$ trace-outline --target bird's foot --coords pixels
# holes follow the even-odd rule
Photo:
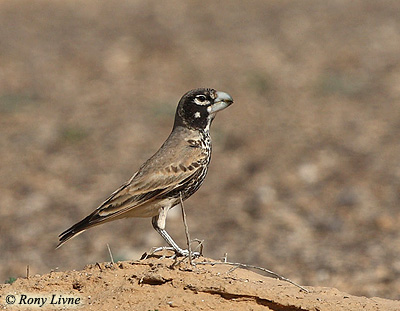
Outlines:
[[[180,256],[185,257],[189,257],[189,250],[187,249],[180,249],[180,252],[176,251],[174,256],[178,257]],[[194,258],[198,258],[202,256],[202,253],[200,252],[195,251],[191,251],[191,257]]]
[[[191,251],[191,258],[198,258],[202,256],[203,256],[203,244],[204,240],[195,239],[190,242],[190,246],[192,243],[193,242],[197,242],[198,244],[195,248],[196,250],[198,249],[199,251]],[[182,256],[183,257],[189,257],[189,249],[182,249],[178,247],[177,249],[174,249],[176,257]]]
[[[174,258],[175,254],[171,256],[168,256],[165,254],[156,255],[156,253],[163,251],[173,251],[175,252],[174,248],[170,247],[154,247],[149,250],[151,251],[146,252],[141,256],[140,260],[142,260],[146,259],[150,257],[158,257],[159,259],[170,258]]]
[[[155,255],[155,253],[156,253],[167,250],[168,251],[173,251],[174,253],[173,255],[169,256],[163,254],[158,258],[163,259],[165,258],[170,259],[175,259],[178,257],[189,257],[189,250],[187,249],[182,249],[180,248],[176,249],[172,247],[167,246],[169,247],[163,246],[165,247],[157,247],[153,248],[148,252],[144,253],[141,258],[141,260],[146,259],[151,256]],[[191,251],[191,258],[198,258],[202,256],[202,252],[195,251]]]

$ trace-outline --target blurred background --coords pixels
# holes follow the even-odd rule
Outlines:
[[[211,130],[214,145],[212,162],[204,186],[185,203],[191,237],[205,240],[205,256],[218,259],[228,252],[228,260],[263,266],[304,285],[331,286],[352,294],[400,299],[400,18],[400,2],[396,0],[270,1],[149,1],[127,0],[105,1],[3,0],[0,6],[0,282],[25,275],[28,264],[31,274],[42,274],[54,270],[81,269],[87,263],[109,261],[107,242],[116,260],[135,260],[152,247],[164,244],[147,219],[129,219],[107,224],[90,230],[55,251],[58,234],[90,213],[114,190],[131,177],[141,164],[159,148],[171,130],[177,102],[186,91],[199,87],[210,87],[230,93],[236,103],[218,115]],[[167,229],[180,245],[186,245],[180,209],[169,214]]]

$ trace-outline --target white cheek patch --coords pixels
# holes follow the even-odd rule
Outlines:
[[[207,118],[207,123],[205,129],[207,131],[209,131],[211,123],[214,118],[214,117],[213,115],[209,115]]]
[[[197,111],[196,113],[195,111],[194,118],[200,118],[201,117],[201,113]]]

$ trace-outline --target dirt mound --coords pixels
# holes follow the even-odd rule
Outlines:
[[[174,265],[174,260],[154,257],[139,261],[95,264],[86,266],[82,271],[52,272],[45,275],[17,279],[12,285],[0,285],[0,306],[6,309],[29,309],[33,307],[44,309],[50,309],[83,307],[84,310],[110,310],[114,309],[145,310],[281,310],[295,310],[400,310],[400,302],[383,299],[352,296],[333,288],[315,287],[306,287],[310,292],[305,292],[291,284],[271,278],[240,268],[233,269],[228,265],[220,265],[198,264],[194,267],[185,262]],[[199,263],[211,262],[210,258],[202,258],[195,261]]]

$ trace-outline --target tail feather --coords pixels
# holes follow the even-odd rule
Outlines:
[[[63,232],[59,235],[59,243],[56,248],[57,249],[60,247],[69,240],[88,229],[91,227],[95,226],[99,223],[97,218],[96,215],[98,216],[97,211],[94,212],[82,220],[72,226],[68,229]]]
[[[158,189],[138,195],[134,196],[127,195],[124,191],[128,184],[128,182],[116,191],[92,213],[82,220],[70,227],[59,235],[59,242],[55,249],[60,247],[69,240],[88,229],[103,223],[124,217],[123,215],[128,211],[152,200],[158,195],[166,191],[166,189]]]

